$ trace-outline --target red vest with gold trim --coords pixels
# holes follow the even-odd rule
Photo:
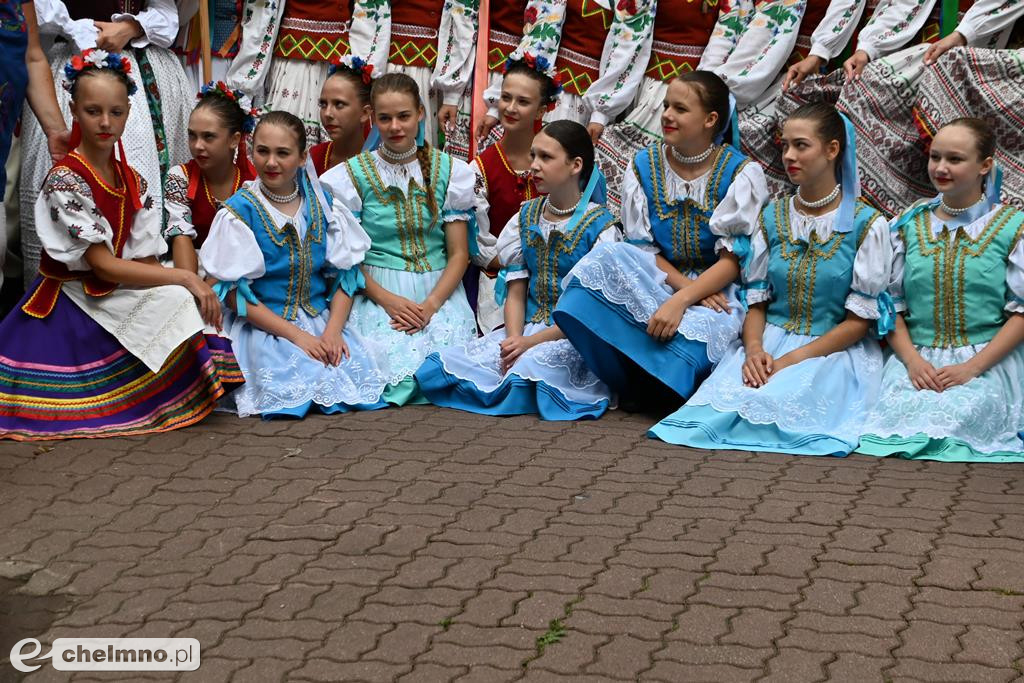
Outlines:
[[[348,0],[287,0],[273,54],[278,57],[311,61],[328,61],[347,54],[350,50],[348,34],[351,18]]]
[[[78,153],[72,152],[52,168],[66,168],[82,178],[90,188],[97,209],[109,223],[113,231],[113,254],[120,258],[131,231],[136,211],[128,197],[122,177],[121,188],[110,187]],[[62,282],[82,279],[85,293],[92,296],[103,296],[113,291],[119,285],[102,280],[90,271],[72,271],[64,264],[52,258],[44,251],[41,257],[39,271],[42,278],[35,291],[21,309],[27,314],[39,318],[46,318],[56,305]],[[115,165],[115,172],[120,174],[119,166]]]
[[[525,24],[526,0],[509,0],[492,3],[490,10],[490,18],[488,38],[488,67],[490,71],[501,71],[510,53],[515,50],[521,40]]]
[[[653,31],[652,53],[645,76],[665,82],[670,81],[678,75],[696,69],[704,49],[710,39],[720,11],[719,4],[722,0],[712,3],[699,0],[670,0],[658,4]],[[728,11],[728,7],[721,7],[722,12]]]
[[[198,189],[190,203],[192,224],[197,233],[194,244],[197,249],[202,245],[208,235],[213,220],[220,207],[220,202],[213,198],[209,191],[205,178],[201,175],[201,171],[195,160],[191,160],[186,164],[182,165],[182,170],[187,180],[191,183],[192,178],[199,174]],[[246,169],[235,167],[235,178],[232,188],[232,194],[238,190],[243,182],[254,179]]]
[[[539,196],[533,177],[522,178],[513,171],[507,161],[499,142],[489,147],[476,157],[477,163],[483,173],[489,206],[490,232],[496,237],[509,221],[519,210],[523,202]]]
[[[391,44],[389,62],[399,65],[433,68],[438,56],[437,47],[444,0],[403,0],[392,3]]]
[[[600,76],[600,60],[607,35],[613,19],[613,12],[604,9],[593,0],[568,0],[556,62],[556,70],[562,79],[563,88],[565,92],[582,96],[588,89],[591,83]]]

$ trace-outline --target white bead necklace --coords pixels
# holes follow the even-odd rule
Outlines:
[[[298,185],[296,184],[294,191],[286,195],[281,195],[275,194],[268,190],[261,180],[259,185],[262,194],[272,202],[282,204],[290,203],[298,197],[299,191]]]
[[[561,209],[554,206],[550,201],[548,197],[545,197],[545,207],[554,215],[562,217],[564,216],[568,216],[574,213],[579,204],[580,199],[572,206],[565,209]]]
[[[818,200],[810,201],[803,199],[799,188],[796,197],[797,201],[806,208],[817,209],[827,205],[836,199],[840,193],[841,189],[840,185],[838,183],[833,190],[826,196]]]
[[[682,154],[673,146],[669,145],[669,149],[672,156],[678,163],[690,165],[701,163],[710,157],[716,147],[713,143],[703,152],[694,156],[687,156]]]
[[[404,152],[394,152],[385,145],[381,145],[377,150],[384,159],[392,163],[400,163],[406,161],[416,155],[418,149],[415,145]]]
[[[954,208],[947,205],[944,200],[944,195],[940,200],[940,207],[944,212],[952,217],[960,216],[979,204],[980,202],[986,198],[983,196],[976,202],[968,206],[960,208]]]

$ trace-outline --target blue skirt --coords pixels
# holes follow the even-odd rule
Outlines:
[[[582,358],[567,340],[548,341],[531,348],[506,372],[501,371],[499,343],[506,338],[505,330],[501,329],[468,343],[435,352],[428,357],[415,376],[422,392],[434,404],[481,414],[496,415],[538,414],[544,420],[572,420],[600,417],[607,409],[612,398],[609,388],[584,365]],[[530,335],[546,329],[547,325],[534,323],[526,326],[523,334]]]
[[[794,454],[845,456],[856,448],[868,409],[878,399],[882,370],[882,353],[874,339],[864,339],[847,349],[822,357],[811,358],[779,371],[763,386],[756,388],[743,385],[742,370],[746,357],[742,344],[738,340],[716,369],[684,406],[651,428],[649,435],[674,444],[709,449],[768,451]],[[812,341],[815,337],[790,333],[770,323],[765,328],[763,348],[776,359]]]
[[[660,383],[685,400],[690,396],[722,357],[742,328],[743,310],[736,297],[737,289],[733,284],[726,291],[732,312],[726,313],[699,306],[692,306],[686,311],[675,336],[665,343],[646,333],[650,318],[674,293],[665,282],[667,276],[656,264],[655,256],[627,243],[599,244],[571,270],[564,282],[565,287],[553,315],[555,322],[581,354],[588,367],[616,392],[629,395],[630,387],[646,384],[636,376],[639,372]]]

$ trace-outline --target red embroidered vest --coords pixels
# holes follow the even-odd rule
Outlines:
[[[562,78],[563,87],[565,92],[582,96],[588,89],[591,83],[599,77],[601,56],[606,38],[613,19],[613,12],[604,9],[593,0],[567,0],[566,14],[561,33],[561,40],[556,60],[556,71]]]
[[[114,188],[107,184],[83,158],[73,152],[54,165],[53,169],[66,168],[82,178],[90,188],[96,207],[113,229],[113,253],[120,258],[131,231],[136,211],[127,195],[123,177],[120,188]],[[32,295],[22,308],[26,314],[39,318],[46,318],[56,305],[62,282],[82,279],[85,292],[92,296],[103,296],[113,291],[119,285],[102,280],[90,271],[72,271],[64,264],[54,259],[43,250],[39,270],[42,279]],[[115,172],[120,174],[119,166],[115,165]],[[74,226],[64,226],[70,229]]]
[[[437,48],[440,25],[444,0],[402,0],[392,3],[391,44],[389,62],[399,65],[433,68],[438,56]]]
[[[520,178],[509,165],[499,142],[489,147],[476,157],[477,163],[483,174],[489,207],[490,232],[496,237],[509,221],[519,210],[523,202],[539,196],[533,177]]]
[[[676,0],[658,4],[653,31],[652,53],[645,76],[665,82],[670,81],[678,75],[696,69],[704,49],[710,38],[720,11],[727,12],[728,8],[723,0],[704,2],[700,0]]]
[[[525,24],[526,0],[509,0],[492,3],[490,9],[490,18],[488,38],[488,67],[490,71],[501,71],[510,53],[515,50],[519,43],[523,33]]]
[[[202,245],[208,235],[213,220],[221,205],[210,193],[206,182],[195,160],[191,160],[186,164],[182,165],[182,170],[190,185],[193,178],[198,178],[198,188],[190,204],[192,223],[197,235],[193,243],[197,249]],[[235,167],[235,179],[232,187],[231,194],[235,193],[245,181],[254,179],[245,168]]]
[[[285,7],[274,50],[274,56],[311,61],[328,61],[346,54],[350,51],[348,34],[351,18],[349,2],[340,2],[336,0],[286,0]]]

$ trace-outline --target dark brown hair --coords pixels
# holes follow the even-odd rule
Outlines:
[[[959,126],[967,128],[973,135],[975,139],[975,145],[981,160],[991,157],[995,154],[996,146],[995,136],[991,126],[988,122],[982,119],[973,117],[963,117],[952,120],[941,127]]]
[[[201,96],[194,109],[206,108],[212,111],[218,118],[230,134],[243,132],[246,121],[246,115],[237,101],[229,98],[220,93],[210,91]]]
[[[525,61],[519,60],[510,60],[504,74],[504,77],[515,74],[523,75],[535,81],[539,85],[540,101],[542,106],[551,104],[557,99],[560,89],[550,77],[529,66]]]
[[[253,139],[254,141],[260,127],[264,125],[276,125],[291,129],[296,139],[298,150],[300,154],[304,153],[306,149],[306,138],[304,125],[300,119],[292,113],[281,110],[275,110],[262,115],[253,132]]]
[[[680,74],[675,80],[689,84],[696,93],[702,107],[708,112],[716,112],[718,116],[714,132],[715,136],[722,131],[729,122],[729,88],[719,76],[709,71],[697,70]]]
[[[365,82],[361,73],[348,67],[339,67],[329,72],[326,80],[337,77],[348,81],[354,88],[361,105],[366,105],[370,103],[371,93],[371,86]]]
[[[813,122],[819,139],[826,145],[835,139],[839,144],[839,153],[836,159],[835,171],[838,180],[842,158],[847,145],[846,128],[842,117],[833,105],[823,102],[810,102],[800,106],[788,116],[786,120],[808,120]]]
[[[578,157],[582,159],[583,167],[579,178],[580,190],[585,188],[593,172],[595,160],[595,154],[591,136],[585,127],[573,120],[556,120],[544,126],[540,132],[555,140],[562,146],[570,160]]]

